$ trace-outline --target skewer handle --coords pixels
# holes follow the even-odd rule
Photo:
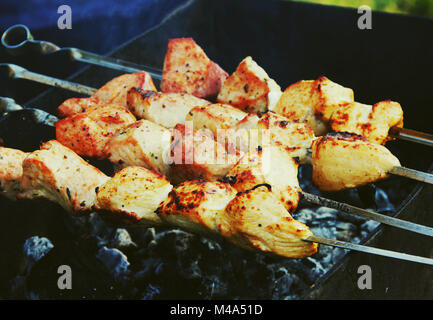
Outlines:
[[[9,77],[17,79],[25,79],[37,82],[51,86],[61,88],[82,94],[90,96],[96,91],[96,89],[83,85],[68,81],[63,80],[40,74],[29,71],[26,69],[16,65],[4,63],[0,63],[0,67],[5,67],[8,71]]]
[[[413,130],[409,129],[396,127],[392,127],[389,132],[389,135],[392,137],[408,141],[423,144],[432,147],[433,147],[433,135]]]
[[[27,54],[30,52],[36,52],[44,55],[54,53],[60,51],[64,51],[68,52],[70,57],[74,60],[112,69],[127,73],[133,73],[143,71],[145,71],[150,74],[152,78],[160,80],[162,79],[161,70],[109,57],[99,55],[76,48],[62,48],[50,42],[35,40],[28,27],[22,24],[18,24],[10,27],[3,34],[1,40],[2,45],[13,55]]]
[[[373,254],[392,258],[414,262],[433,266],[433,259],[418,256],[397,252],[368,246],[342,241],[320,237],[321,236],[310,236],[303,241],[314,242],[340,248]]]
[[[430,184],[433,184],[433,174],[427,173],[420,171],[404,167],[398,166],[396,166],[391,169],[389,173],[400,176],[406,177],[414,180],[419,181]]]

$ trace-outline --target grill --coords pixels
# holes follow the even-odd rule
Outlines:
[[[283,259],[247,252],[224,242],[207,239],[178,230],[125,228],[109,225],[93,213],[88,217],[72,217],[47,201],[12,203],[2,200],[1,211],[21,218],[9,218],[8,230],[20,229],[19,220],[29,221],[22,234],[46,236],[56,245],[40,261],[32,262],[35,250],[50,248],[50,242],[40,238],[31,238],[25,245],[25,264],[3,291],[6,296],[50,298],[54,297],[119,298],[204,298],[208,299],[227,298],[290,299],[340,297],[404,297],[412,290],[410,297],[422,296],[422,283],[432,278],[429,267],[372,256],[321,246],[319,253],[306,259]],[[162,66],[168,38],[192,36],[211,57],[227,70],[233,70],[243,57],[250,55],[284,88],[300,79],[317,78],[321,73],[355,90],[358,101],[372,102],[389,97],[401,103],[405,112],[405,127],[431,132],[430,121],[431,111],[426,107],[432,104],[430,75],[432,47],[419,39],[424,35],[426,40],[433,29],[432,21],[426,19],[374,13],[372,30],[358,30],[356,10],[285,2],[265,2],[195,1],[172,15],[161,25],[127,43],[113,52],[113,57],[157,68]],[[371,245],[424,256],[432,256],[426,237],[390,228],[385,228],[372,221],[365,221],[332,209],[302,203],[293,217],[310,226],[315,235]],[[361,207],[372,207],[387,214],[426,225],[433,225],[430,214],[432,188],[403,178],[396,177],[360,189],[328,194],[320,193],[311,183],[311,167],[303,165],[299,173],[302,190]],[[21,118],[4,120],[2,130],[6,145],[31,150],[42,141],[54,136],[50,128],[30,122],[17,135],[15,127],[23,128],[26,119]],[[424,146],[402,141],[393,141],[387,146],[405,166],[424,171],[430,170],[432,151]],[[77,95],[63,90],[51,89],[25,104],[55,113],[55,108],[66,99]],[[109,69],[91,67],[73,77],[76,82],[96,88],[120,73]],[[58,291],[54,268],[60,264],[70,264],[73,270],[78,270],[78,288],[71,293]],[[366,264],[373,268],[375,290],[367,295],[356,287],[357,267]],[[401,274],[413,274],[401,280]]]

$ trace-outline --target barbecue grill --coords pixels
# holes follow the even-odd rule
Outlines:
[[[206,49],[208,55],[229,71],[246,55],[252,55],[282,87],[301,79],[314,78],[323,73],[350,87],[356,88],[357,100],[372,102],[387,97],[400,101],[405,112],[405,126],[431,133],[429,122],[430,111],[424,107],[431,104],[431,84],[427,79],[433,69],[427,58],[420,66],[420,56],[433,53],[427,41],[419,41],[420,35],[427,37],[433,29],[431,20],[384,14],[373,14],[373,30],[363,31],[357,29],[355,10],[285,2],[261,3],[226,2],[196,1],[173,15],[159,27],[144,34],[113,52],[113,57],[159,68],[162,64],[168,38],[191,36]],[[344,252],[338,249],[324,249],[317,259],[289,260],[248,253],[224,243],[213,242],[181,231],[163,230],[128,230],[142,242],[139,250],[132,245],[123,248],[131,262],[132,273],[124,278],[114,279],[103,272],[94,287],[103,286],[105,294],[115,297],[176,298],[193,297],[200,298],[294,298],[353,297],[365,294],[356,288],[357,266],[365,264],[372,266],[376,289],[373,294],[380,296],[389,279],[408,273],[425,274],[428,282],[428,267],[401,262],[396,262],[376,257]],[[340,238],[425,256],[431,255],[428,240],[424,237],[362,221],[334,210],[312,207],[305,203],[294,217],[311,225],[313,231],[321,229]],[[381,210],[389,214],[427,225],[433,225],[428,211],[432,208],[430,198],[432,188],[403,179],[393,178],[376,184],[377,191],[368,186],[362,190],[326,194],[327,197],[365,207],[375,205]],[[94,247],[81,264],[84,278],[96,271],[87,260],[94,261],[93,251],[105,255],[100,245],[114,246],[117,233],[94,216],[76,219],[59,212],[59,208],[41,201],[41,205],[56,227],[68,228],[79,240],[77,246],[68,249],[77,251],[91,241]],[[432,152],[429,148],[401,141],[391,142],[389,147],[406,166],[425,171],[430,169]],[[51,88],[25,105],[41,107],[52,113],[61,102],[77,94]],[[92,67],[74,77],[74,81],[97,88],[120,73],[108,69]],[[55,289],[39,291],[38,275],[44,276],[43,267],[32,269],[27,286],[42,296],[52,294]],[[48,128],[38,126],[22,132],[45,140],[52,133]],[[309,167],[301,169],[301,186],[306,192],[313,189]],[[22,213],[30,205],[2,202],[3,207]],[[9,135],[3,130],[6,144],[16,148],[20,141],[15,134]],[[22,126],[23,119],[7,120],[3,125],[10,125],[10,134],[16,124]],[[49,264],[50,259],[56,261],[56,250],[39,264]],[[396,295],[410,289],[405,280]],[[226,258],[231,264],[215,271],[215,266],[223,266]],[[181,268],[180,275],[169,272],[174,268]],[[83,293],[89,297],[98,296],[99,292]],[[168,251],[167,256],[160,256],[161,249]],[[238,282],[235,288],[229,284],[233,281]],[[106,286],[113,281],[113,290]],[[178,285],[170,283],[176,278]]]

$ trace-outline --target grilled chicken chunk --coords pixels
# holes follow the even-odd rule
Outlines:
[[[173,140],[171,146],[171,176],[173,184],[177,184],[187,180],[202,179],[209,181],[215,181],[223,177],[234,165],[239,160],[240,156],[238,152],[234,151],[227,151],[223,145],[215,141],[213,135],[209,130],[203,129],[195,131],[189,126],[177,125],[173,130]]]
[[[258,185],[252,190],[237,194],[235,190],[229,184],[220,182],[186,181],[173,189],[166,200],[162,203],[157,212],[161,219],[173,225],[178,226],[190,231],[208,235],[209,233],[222,236],[235,244],[248,249],[256,249],[291,258],[300,258],[312,255],[317,251],[317,244],[301,241],[312,234],[308,227],[292,218],[283,206],[266,187]]]
[[[23,172],[22,168],[22,164],[28,153],[23,152],[19,150],[4,147],[0,147],[0,195],[4,196],[11,200],[16,200],[16,196],[20,190],[20,184]]]
[[[292,122],[286,118],[271,111],[269,111],[260,118],[255,114],[250,114],[238,123],[232,127],[233,132],[228,134],[231,136],[231,145],[235,145],[235,148],[244,152],[268,145],[273,145],[281,147],[290,153],[292,157],[298,157],[302,163],[305,161],[307,154],[307,148],[310,148],[314,137],[313,131],[309,126],[304,123]]]
[[[299,193],[300,189],[297,177],[298,171],[298,162],[286,150],[273,146],[266,146],[258,150],[251,151],[243,156],[239,161],[227,174],[223,180],[230,183],[238,191],[246,191],[253,188],[257,185],[266,184],[271,187],[276,199],[280,200],[281,202],[290,213],[296,210],[300,197]]]
[[[191,109],[197,106],[206,106],[210,104],[207,100],[201,99],[189,94],[173,93],[163,93],[151,91],[144,91],[133,87],[128,93],[127,97],[129,110],[139,118],[146,119],[167,128],[172,128],[177,124],[184,124],[186,116]]]
[[[103,86],[96,91],[91,97],[96,98],[100,101],[111,104],[117,104],[127,108],[127,93],[132,87],[139,88],[145,90],[157,91],[155,86],[150,75],[143,71],[144,72],[140,72],[129,74],[124,74],[113,79],[108,82]]]
[[[391,139],[388,135],[390,128],[395,126],[398,127],[403,127],[403,112],[399,103],[390,101],[382,101],[372,106],[358,103],[356,102],[338,108],[332,115],[330,121],[330,126],[334,132],[349,132],[358,134],[363,136],[371,142],[379,144],[384,144]]]
[[[251,57],[247,57],[239,64],[235,72],[226,79],[218,95],[217,100],[218,102],[232,105],[246,112],[264,112],[268,110],[272,110],[279,99],[281,95],[281,87],[272,79],[266,73]]]
[[[125,222],[142,224],[148,226],[159,225],[162,223],[155,211],[163,200],[165,200],[173,187],[164,176],[150,170],[141,167],[131,166],[123,169],[115,174],[114,177],[100,187],[97,192],[97,200],[95,208],[104,211],[103,215],[114,215],[116,220],[127,221]]]
[[[110,178],[94,167],[90,165],[71,150],[55,140],[51,140],[43,144],[40,149],[29,154],[23,162],[23,173],[20,187],[21,191],[16,198],[23,199],[30,199],[42,197],[58,203],[66,210],[79,213],[91,210],[96,201],[96,193],[95,189],[107,182]]]
[[[207,106],[201,106],[195,107],[190,110],[186,116],[185,121],[191,121],[193,125],[193,130],[205,129],[209,129],[213,133],[214,137],[217,137],[218,129],[228,129],[234,125],[247,116],[248,114],[230,105],[224,104],[212,104]]]
[[[55,124],[56,128],[56,139],[61,143],[74,151],[81,156],[93,157],[101,159],[105,158],[104,149],[110,138],[119,130],[136,121],[135,117],[124,108],[118,105],[113,104],[111,105],[106,105],[102,108],[97,107],[91,107],[82,112],[75,114],[59,121]]]
[[[106,103],[99,100],[99,99],[92,97],[87,98],[71,98],[64,101],[57,109],[58,116],[62,118],[71,116],[77,113],[86,112],[90,107],[90,109],[99,107],[103,107]]]
[[[268,188],[268,186],[259,185],[254,188],[239,194],[227,205],[225,214],[220,221],[219,229],[221,234],[232,242],[242,247],[249,249],[256,249],[266,252],[270,252],[282,256],[290,258],[302,258],[316,254],[318,246],[317,243],[309,243],[301,240],[313,235],[308,226],[292,218],[283,205]]]
[[[348,188],[352,188],[360,186],[388,177],[388,172],[395,166],[400,166],[399,160],[387,149],[383,146],[369,142],[363,137],[355,134],[343,133],[337,133],[319,137],[313,142],[312,149],[313,173],[313,181],[316,186],[322,190],[327,191],[337,191]]]
[[[187,93],[202,98],[208,98],[215,97],[220,90],[222,84],[228,75],[219,65],[209,59],[201,47],[197,45],[192,38],[179,38],[169,40],[168,47],[164,62],[161,86],[162,93]]]
[[[350,103],[354,101],[353,94],[353,90],[348,88],[343,87],[333,82],[325,77],[321,77],[316,80],[300,81],[289,86],[282,94],[273,111],[286,117],[291,121],[306,122],[314,131],[315,135],[323,135],[328,131],[327,124],[334,110],[340,106]]]
[[[224,211],[228,203],[235,198],[237,191],[228,184],[216,181],[214,182],[208,182],[200,180],[194,180],[192,181],[186,181],[173,188],[166,199],[157,210],[158,216],[164,221],[168,223],[184,229],[202,234],[219,233],[219,228],[220,220],[224,214]]]
[[[323,135],[328,131],[327,124],[315,115],[314,108],[314,99],[312,99],[312,93],[315,83],[314,79],[309,81],[300,81],[289,86],[283,93],[274,108],[273,111],[285,117],[290,121],[297,121],[305,123],[311,127],[316,135]]]
[[[139,166],[156,171],[164,175],[169,176],[170,167],[168,162],[168,158],[170,154],[171,131],[147,120],[140,120],[117,132],[108,142],[105,147],[104,153],[110,161],[120,167],[133,166]]]

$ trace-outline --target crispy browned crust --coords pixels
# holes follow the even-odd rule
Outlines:
[[[93,97],[88,98],[71,98],[64,101],[57,109],[58,116],[62,118],[67,117],[73,115],[77,113],[86,112],[90,108],[98,107],[102,107],[107,104],[98,99]]]
[[[163,92],[188,93],[201,98],[208,98],[215,97],[220,90],[222,84],[228,75],[219,65],[209,59],[201,48],[195,42],[192,38],[177,38],[169,40],[167,51],[164,62],[161,89]]]
[[[56,138],[59,142],[68,147],[80,155],[89,157],[93,157],[101,159],[105,158],[104,148],[109,139],[119,130],[136,121],[135,117],[123,107],[116,105],[107,105],[102,108],[90,108],[86,111],[75,114],[59,121],[55,124],[56,128]]]
[[[144,72],[140,72],[129,74],[124,74],[111,80],[104,85],[93,94],[92,97],[106,103],[111,103],[118,104],[124,107],[127,107],[127,103],[126,99],[127,93],[132,87],[140,88],[144,90],[148,90],[157,91],[155,86],[150,75],[143,71]]]

